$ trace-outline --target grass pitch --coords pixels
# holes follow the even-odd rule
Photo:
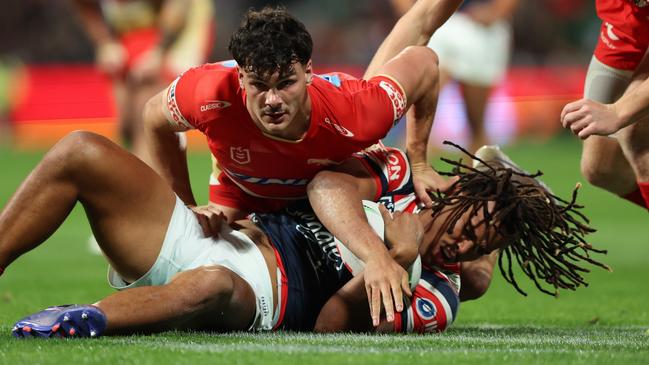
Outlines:
[[[519,281],[528,294],[527,298],[517,294],[497,273],[488,294],[477,301],[462,303],[457,320],[446,333],[426,336],[325,335],[278,333],[266,334],[239,333],[223,335],[173,332],[152,336],[136,336],[93,340],[23,341],[13,339],[10,334],[11,325],[21,317],[50,305],[92,302],[112,292],[105,281],[106,267],[103,258],[89,254],[86,242],[91,232],[82,210],[78,206],[59,231],[40,247],[15,262],[0,279],[0,364],[23,363],[136,363],[147,364],[172,363],[283,364],[288,361],[305,364],[336,363],[346,364],[407,363],[447,364],[451,362],[477,364],[649,364],[649,265],[649,228],[647,212],[615,197],[585,184],[579,173],[580,144],[572,138],[561,137],[544,144],[522,143],[504,149],[523,167],[532,171],[539,169],[546,173],[544,179],[559,196],[569,196],[575,183],[581,181],[580,199],[598,232],[590,237],[595,246],[609,250],[609,255],[598,257],[614,269],[612,273],[596,268],[586,276],[591,285],[574,292],[562,292],[557,299],[540,293],[520,274]],[[42,153],[13,152],[5,149],[0,151],[0,207],[4,205],[19,184],[40,159]],[[192,178],[197,198],[206,201],[209,158],[207,154],[190,155]]]

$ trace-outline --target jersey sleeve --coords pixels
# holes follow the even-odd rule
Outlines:
[[[377,76],[367,80],[347,81],[342,83],[351,93],[352,117],[345,121],[347,129],[354,131],[357,139],[365,141],[375,141],[383,138],[392,127],[396,125],[405,113],[407,104],[405,92],[398,82],[386,76]]]
[[[179,130],[187,130],[194,129],[197,121],[193,112],[195,108],[195,101],[193,97],[196,84],[197,72],[195,68],[187,71],[176,78],[169,86],[166,91],[166,106],[164,111],[168,121],[174,127]]]
[[[365,167],[368,173],[372,178],[376,187],[376,195],[373,200],[383,202],[390,211],[394,211],[394,202],[390,204],[382,199],[383,197],[404,196],[410,195],[414,190],[409,162],[406,153],[399,149],[385,146],[379,143],[361,152],[355,154],[353,157],[359,160]]]
[[[435,270],[425,269],[417,286],[414,291],[410,301],[401,313],[395,313],[394,328],[394,332],[410,333],[444,332],[453,322],[456,317],[459,306],[459,292],[453,283],[455,281],[459,282],[459,279],[451,276],[460,276],[454,273],[443,272]]]
[[[190,69],[173,81],[167,89],[167,96],[165,113],[169,122],[180,130],[195,129],[204,131],[207,124],[222,116],[222,111],[230,108],[238,89],[238,83],[236,79],[235,68],[224,63],[217,64],[207,64]]]

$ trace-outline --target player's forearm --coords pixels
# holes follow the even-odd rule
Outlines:
[[[342,242],[360,259],[365,262],[373,255],[380,254],[387,254],[387,250],[383,242],[367,221],[361,201],[365,199],[374,199],[374,197],[359,191],[357,186],[353,182],[352,177],[342,173],[328,172],[320,173],[309,185],[308,190],[309,200],[314,211],[319,219],[328,230]]]
[[[649,115],[649,78],[642,80],[633,80],[627,91],[619,100],[612,104],[614,110],[622,122],[622,126],[628,126]],[[646,77],[647,75],[642,76]]]
[[[434,32],[452,15],[462,2],[462,0],[419,0],[412,6],[408,12],[401,17],[392,30],[380,46],[367,69],[364,78],[367,79],[375,75],[378,69],[388,61],[394,57],[408,46],[425,46]]]
[[[187,163],[186,151],[179,135],[175,132],[154,130],[156,131],[147,131],[145,134],[152,162],[152,168],[167,182],[186,205],[195,206],[196,202],[191,187]]]
[[[187,17],[193,0],[166,0],[162,7],[159,20],[159,26],[161,37],[158,47],[165,53],[175,42],[184,29],[187,23]]]
[[[411,164],[427,163],[427,156],[428,142],[434,119],[436,108],[439,89],[438,78],[438,73],[431,75],[422,75],[422,77],[427,77],[429,81],[420,86],[418,91],[413,95],[414,101],[412,106],[406,116],[406,151]]]
[[[96,47],[115,41],[115,38],[110,29],[104,20],[98,2],[92,1],[76,0],[75,3],[80,20],[90,39]]]

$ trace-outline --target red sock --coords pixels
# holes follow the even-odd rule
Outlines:
[[[649,182],[638,182],[638,186],[644,200],[645,204],[645,208],[649,209]]]
[[[644,198],[639,187],[638,188],[631,192],[621,197],[641,207],[646,207],[646,203]]]

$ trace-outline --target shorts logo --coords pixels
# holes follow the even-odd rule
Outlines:
[[[416,309],[420,317],[425,320],[430,320],[434,318],[436,314],[436,309],[434,305],[430,300],[423,298],[416,298]]]
[[[200,112],[204,112],[215,109],[224,109],[230,106],[232,104],[226,101],[214,100],[207,100],[208,104],[204,104],[200,106]]]
[[[337,123],[333,122],[327,117],[325,117],[324,122],[332,127],[340,134],[346,137],[354,137],[354,134],[350,131],[344,127]]]
[[[404,94],[390,83],[386,81],[380,81],[379,86],[386,92],[392,103],[393,110],[394,114],[393,119],[395,121],[399,120],[403,115],[405,111],[406,107],[406,98]]]
[[[240,147],[230,147],[230,151],[231,159],[235,162],[241,165],[246,164],[248,164],[251,160],[250,153],[249,149],[244,148],[239,146]]]

